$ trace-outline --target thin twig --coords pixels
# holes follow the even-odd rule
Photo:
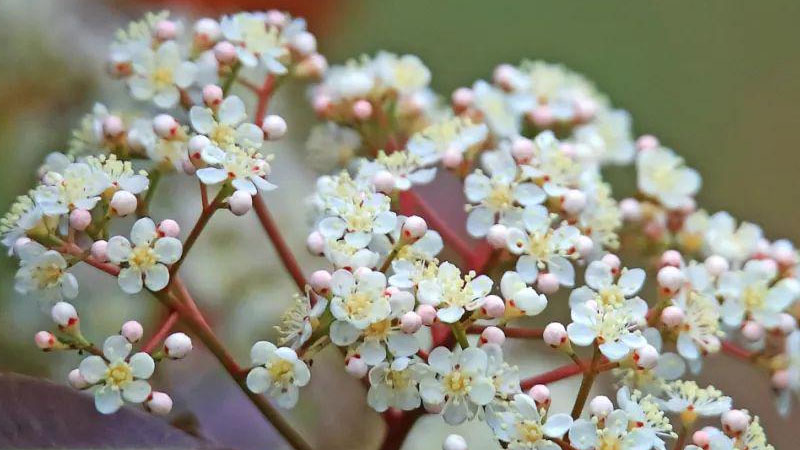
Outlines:
[[[284,239],[269,211],[266,204],[260,196],[256,195],[253,199],[253,206],[257,216],[262,226],[272,242],[284,266],[290,274],[301,292],[305,292],[305,287],[307,283],[302,270],[288,245]]]
[[[174,326],[179,317],[178,311],[172,310],[158,328],[157,332],[150,337],[142,346],[140,351],[150,353],[165,339]]]

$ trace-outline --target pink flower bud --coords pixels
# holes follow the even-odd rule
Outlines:
[[[231,64],[237,60],[237,54],[235,46],[231,43],[227,41],[221,41],[214,45],[213,51],[215,57],[219,63],[224,64]]]
[[[300,32],[293,36],[290,42],[291,47],[296,51],[302,55],[307,55],[315,52],[317,48],[317,43],[316,39],[314,35],[308,32]]]
[[[797,261],[797,254],[795,250],[789,245],[777,245],[772,247],[771,256],[781,265],[786,266],[796,265]]]
[[[352,112],[356,119],[361,120],[367,120],[372,116],[373,112],[373,106],[369,101],[365,100],[357,100],[352,106]]]
[[[485,299],[484,303],[481,308],[482,312],[491,318],[498,318],[503,316],[505,312],[505,304],[503,300],[496,295],[487,295]]]
[[[609,415],[614,409],[613,405],[610,399],[605,396],[602,395],[594,397],[590,402],[589,405],[589,410],[592,415],[598,417],[605,417]]]
[[[168,20],[162,20],[156,24],[155,30],[155,34],[158,39],[162,41],[170,40],[175,38],[177,34],[177,26],[175,22]]]
[[[274,115],[267,115],[264,119],[261,127],[264,132],[267,139],[270,140],[277,140],[283,137],[287,131],[287,123],[281,116],[272,114]]]
[[[167,415],[171,411],[173,404],[173,400],[166,394],[154,390],[146,401],[146,405],[150,412],[156,415]]]
[[[265,20],[268,25],[279,27],[286,25],[287,19],[286,14],[278,10],[275,9],[267,11]]]
[[[487,234],[487,241],[493,249],[501,249],[507,246],[506,240],[508,232],[508,228],[504,225],[500,224],[495,224],[490,227]]]
[[[229,208],[234,215],[240,216],[246,214],[252,207],[253,202],[252,197],[250,193],[242,190],[237,190],[232,194],[228,200],[228,204]]]
[[[681,270],[672,266],[665,266],[660,269],[657,274],[657,283],[668,293],[674,293],[682,287],[685,281],[685,277]]]
[[[432,305],[422,304],[417,307],[416,312],[420,317],[424,325],[431,326],[435,321],[437,314],[436,309]]]
[[[162,236],[169,237],[177,237],[180,232],[180,227],[178,223],[174,220],[170,219],[165,219],[158,224],[157,229],[158,233]]]
[[[647,344],[642,347],[634,351],[634,360],[637,366],[643,369],[651,369],[655,368],[658,362],[659,357],[659,353],[656,348],[649,344]]]
[[[546,385],[540,384],[535,385],[529,390],[528,395],[536,402],[537,406],[542,406],[549,405],[551,398],[551,394],[549,389]]]
[[[208,18],[202,18],[196,22],[194,26],[195,40],[200,46],[206,48],[208,47],[219,39],[221,35],[221,31],[219,23],[215,20]]]
[[[318,231],[312,231],[308,236],[306,242],[307,247],[310,253],[314,255],[319,256],[323,255],[325,247],[325,239],[323,235]]]
[[[188,145],[189,157],[194,161],[201,162],[202,151],[208,146],[212,144],[209,138],[203,135],[196,135],[189,140]]]
[[[132,343],[138,342],[143,336],[143,327],[139,322],[134,320],[124,322],[121,328],[120,334]]]
[[[554,118],[551,111],[550,107],[546,105],[540,105],[530,112],[529,117],[533,124],[540,128],[547,128],[554,124]]]
[[[90,251],[93,258],[99,262],[103,262],[107,261],[107,255],[106,251],[107,247],[107,241],[103,240],[98,240],[93,243]]]
[[[496,67],[493,73],[493,80],[495,84],[501,87],[506,90],[510,90],[513,86],[513,80],[515,73],[514,67],[508,64],[501,64]]]
[[[541,293],[548,294],[552,294],[558,291],[559,287],[559,281],[555,274],[551,273],[539,273],[536,284],[538,289]]]
[[[320,295],[325,296],[330,293],[331,281],[332,277],[331,273],[325,270],[317,270],[310,275],[309,282],[313,291]]]
[[[385,170],[382,170],[375,173],[372,178],[372,182],[375,187],[378,191],[386,194],[390,194],[394,189],[395,183],[395,179],[393,175],[389,172]]]
[[[514,159],[519,163],[528,163],[534,155],[534,145],[532,140],[522,137],[518,137],[513,139],[511,146],[511,152]]]
[[[489,344],[502,345],[505,341],[506,337],[504,332],[499,328],[495,326],[487,326],[481,334],[480,341],[481,344]]]
[[[580,99],[574,102],[575,114],[577,119],[582,122],[586,122],[590,120],[594,117],[597,112],[598,108],[597,102],[593,101],[592,99],[584,98],[585,99]]]
[[[795,318],[791,315],[785,312],[779,314],[778,323],[778,328],[783,334],[787,335],[791,333],[797,329],[797,322]]]
[[[123,217],[136,211],[138,202],[135,195],[127,191],[121,190],[115,192],[110,203],[111,211],[118,216]]]
[[[774,388],[780,390],[786,389],[790,383],[790,376],[788,370],[782,369],[774,372],[771,378],[771,382]]]
[[[604,255],[601,259],[602,262],[606,264],[611,268],[613,273],[618,273],[621,265],[621,261],[617,255],[610,253]]]
[[[89,384],[83,377],[80,373],[79,369],[74,369],[69,372],[67,379],[70,385],[75,389],[81,390],[87,388]]]
[[[121,118],[117,116],[113,115],[109,115],[103,120],[102,125],[102,129],[105,136],[109,138],[114,138],[119,136],[125,132],[125,127],[123,122]]]
[[[758,323],[754,321],[746,321],[743,325],[741,330],[744,338],[750,341],[757,341],[761,339],[764,335],[764,328]]]
[[[471,106],[474,99],[474,94],[472,90],[466,87],[462,87],[455,90],[452,94],[451,98],[454,109],[458,112],[465,110]]]
[[[675,250],[667,250],[662,254],[661,259],[661,266],[670,266],[679,267],[683,264],[683,259],[681,253]]]
[[[449,169],[454,169],[458,167],[462,164],[463,160],[463,155],[461,151],[453,147],[451,147],[446,149],[442,156],[442,160],[443,166]]]
[[[35,334],[34,339],[36,344],[39,349],[46,351],[51,349],[55,346],[57,341],[55,336],[51,333],[47,331],[40,331]]]
[[[587,197],[586,199],[586,194],[579,190],[575,189],[570,189],[564,194],[562,204],[563,210],[569,214],[575,215],[581,212],[586,205]]]
[[[685,318],[685,313],[680,307],[673,305],[663,308],[661,315],[661,320],[666,326],[671,327],[676,327],[682,324]]]
[[[330,110],[332,103],[331,99],[329,96],[322,94],[316,94],[312,99],[312,106],[314,110],[318,115],[323,116]]]
[[[363,360],[362,358],[356,356],[352,356],[346,359],[346,364],[345,369],[348,374],[356,378],[361,379],[367,374],[368,368],[367,364]]]
[[[69,216],[69,220],[70,226],[74,229],[78,231],[82,231],[86,229],[91,223],[92,219],[91,213],[89,211],[82,209],[74,209]]]
[[[171,139],[176,136],[179,128],[179,124],[175,118],[167,114],[158,114],[153,120],[153,127],[156,134],[165,139]]]
[[[213,84],[208,84],[203,87],[202,92],[202,96],[204,101],[207,106],[212,107],[216,107],[222,102],[224,95],[223,91],[221,87]]]
[[[692,436],[692,442],[697,446],[702,448],[706,448],[710,443],[710,437],[708,433],[704,430],[699,430],[694,432]]]
[[[56,303],[51,309],[51,317],[54,322],[61,327],[69,327],[75,325],[79,320],[77,312],[73,305],[69,303],[61,301]]]
[[[356,269],[353,273],[355,277],[360,278],[368,275],[372,273],[373,271],[371,268],[362,266],[357,268]],[[390,293],[391,295],[391,290]]]
[[[580,256],[585,258],[589,256],[593,252],[594,248],[594,244],[593,240],[589,237],[584,235],[580,235],[576,241],[575,246]]]
[[[181,163],[181,167],[184,173],[187,175],[191,176],[195,174],[197,170],[197,168],[192,162],[192,161],[188,159],[184,159]]]
[[[658,147],[660,144],[659,140],[653,135],[641,135],[636,141],[636,146],[640,151],[645,150],[652,149]]]
[[[422,324],[422,319],[420,315],[413,311],[409,311],[402,316],[400,322],[402,331],[407,334],[413,334],[421,328]]]
[[[543,331],[543,338],[544,342],[554,348],[557,348],[563,345],[567,342],[567,331],[563,324],[556,322],[552,322],[547,325]]]
[[[164,346],[167,356],[173,359],[180,359],[186,356],[193,348],[191,340],[189,336],[181,332],[177,332],[168,336],[164,342]]]
[[[313,53],[299,62],[295,69],[295,74],[299,77],[310,77],[319,78],[327,71],[328,63],[325,57],[317,53]]]
[[[631,222],[635,222],[641,219],[641,207],[640,203],[636,199],[630,198],[625,198],[619,204],[622,217],[625,221]]]
[[[455,434],[449,434],[445,439],[443,443],[442,450],[468,450],[468,446],[466,441],[461,435]]]
[[[411,216],[406,219],[401,228],[402,239],[412,242],[417,240],[424,236],[427,231],[427,224],[425,220],[418,216]]]
[[[732,435],[737,435],[746,429],[749,424],[751,419],[749,414],[743,410],[731,409],[731,410],[724,412],[721,417],[721,421],[725,432]]]

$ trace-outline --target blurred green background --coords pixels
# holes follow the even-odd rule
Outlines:
[[[800,166],[797,133],[800,128],[800,2],[791,0],[749,1],[671,1],[595,0],[551,1],[353,0],[349,1],[282,1],[279,6],[309,17],[311,30],[319,35],[321,52],[333,63],[382,49],[419,55],[433,71],[433,87],[444,96],[478,78],[488,78],[496,64],[536,58],[562,63],[589,76],[620,107],[632,112],[636,133],[654,133],[704,175],[700,204],[711,211],[728,210],[735,216],[762,224],[769,238],[800,238],[797,171]],[[239,6],[266,9],[276,4],[269,1],[191,1],[175,2],[2,0],[0,10],[0,148],[0,207],[5,208],[34,182],[34,169],[46,153],[63,148],[72,128],[97,99],[119,98],[123,88],[105,79],[101,68],[112,31],[145,10],[170,7],[188,15],[213,14]],[[77,361],[69,357],[47,358],[33,349],[31,334],[48,322],[33,301],[13,295],[13,261],[0,259],[0,368],[63,379],[67,369],[53,367],[57,362],[73,368]],[[741,404],[761,414],[776,448],[794,448],[787,425],[773,414],[766,380],[721,359],[712,361],[711,370],[722,378],[721,387],[733,390]],[[302,168],[302,147],[310,117],[301,87],[284,92],[275,108],[290,117],[291,139],[275,153],[287,160],[290,173],[281,175],[292,196],[307,193],[311,172]],[[339,429],[329,448],[371,447],[380,436],[378,417],[360,408],[348,422],[357,423],[355,443],[340,423],[315,416],[314,403],[306,402],[295,415],[311,434],[331,437],[319,430]],[[243,320],[262,299],[255,289],[230,292],[218,287],[242,274],[223,273],[215,286],[201,275],[195,277],[213,300],[212,309]],[[113,328],[127,313],[146,321],[159,313],[113,293],[93,301],[92,317],[110,317],[108,326],[95,331],[97,336],[114,332]],[[272,275],[260,281],[267,292],[288,298],[291,288],[266,245],[258,256]],[[302,251],[304,218],[293,205],[275,205],[281,222],[301,230],[291,237],[293,247]],[[433,434],[413,433],[419,438],[407,448],[439,448],[441,437],[452,431],[438,423],[427,427]],[[332,371],[330,380],[312,389],[319,394],[332,387],[357,395],[359,386]],[[234,325],[222,323],[243,358],[252,337]],[[205,240],[206,257],[215,257],[214,242],[230,237],[224,223],[216,235]],[[258,337],[270,337],[272,323],[269,319],[246,328]],[[614,174],[619,193],[631,189],[630,175]],[[246,447],[248,443],[232,440],[231,445]],[[281,307],[264,310],[276,315]],[[248,258],[244,244],[241,258]]]

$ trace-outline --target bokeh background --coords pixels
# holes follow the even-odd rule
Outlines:
[[[97,99],[115,106],[125,104],[124,87],[105,78],[101,68],[113,30],[149,9],[169,8],[191,18],[234,10],[279,7],[307,18],[322,51],[332,63],[381,49],[419,55],[433,71],[433,87],[443,95],[478,78],[488,78],[495,64],[533,58],[563,63],[593,79],[615,104],[632,112],[636,132],[656,134],[703,174],[704,184],[699,200],[709,211],[727,210],[738,217],[762,224],[769,238],[800,238],[797,172],[800,165],[798,134],[800,127],[800,3],[793,0],[745,1],[676,1],[574,0],[569,2],[452,0],[387,2],[379,0],[239,1],[155,1],[3,0],[0,4],[0,196],[2,210],[34,183],[34,170],[46,153],[64,148],[71,130]],[[254,340],[275,338],[274,326],[293,289],[252,217],[235,220],[220,213],[187,262],[185,276],[222,335],[243,361]],[[176,397],[174,420],[188,430],[232,448],[279,448],[283,445],[203,350],[159,373],[157,384]],[[291,417],[321,448],[375,448],[381,437],[381,419],[364,405],[361,385],[343,374],[336,353],[329,352],[315,365],[313,379]],[[301,85],[282,90],[271,109],[289,119],[290,138],[270,149],[277,155],[279,193],[266,198],[309,271],[319,263],[303,253],[305,217],[298,206],[315,175],[305,167],[303,145],[312,119]],[[73,354],[42,355],[32,344],[32,332],[50,325],[35,300],[13,294],[14,262],[0,257],[0,371],[14,371],[62,381],[78,361]],[[791,425],[800,415],[781,420],[774,412],[767,380],[756,372],[719,356],[710,360],[704,377],[736,397],[738,407],[746,407],[761,415],[772,442],[780,449],[796,448]],[[81,270],[82,292],[78,306],[86,332],[97,340],[116,331],[123,320],[134,318],[153,324],[162,314],[149,299],[124,297],[109,280]],[[437,449],[446,433],[463,432],[476,448],[496,448],[481,426],[448,427],[438,418],[425,419],[414,429],[405,449]],[[188,227],[198,211],[184,207],[188,194],[175,182],[163,188],[155,216],[175,216]],[[611,173],[617,192],[629,192],[632,185],[629,174]],[[564,362],[527,358],[522,373]],[[526,358],[528,342],[511,345],[510,357]],[[561,382],[557,392],[574,389],[572,382]]]

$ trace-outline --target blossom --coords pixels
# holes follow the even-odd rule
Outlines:
[[[439,265],[436,276],[419,281],[417,295],[421,303],[433,305],[438,308],[437,317],[445,323],[454,323],[461,319],[465,311],[471,311],[481,306],[486,296],[491,290],[493,283],[491,279],[485,275],[476,276],[475,272],[470,272],[463,279],[460,269],[451,263],[446,262]]]
[[[413,294],[405,291],[393,291],[389,297],[389,301],[391,309],[390,315],[386,318],[372,323],[362,330],[362,343],[355,349],[367,365],[374,365],[380,363],[386,358],[387,348],[393,357],[408,357],[416,353],[420,348],[420,344],[416,336],[403,332],[399,320],[406,312],[412,311],[415,303]]]
[[[756,253],[759,243],[763,236],[763,232],[759,226],[748,222],[742,222],[737,228],[736,221],[729,213],[723,211],[714,214],[708,220],[705,233],[706,255],[718,255],[724,257],[737,267]]]
[[[547,305],[547,299],[545,295],[537,293],[534,289],[527,285],[519,274],[513,271],[508,271],[503,274],[500,284],[501,292],[506,302],[507,307],[506,314],[507,317],[512,317],[518,313],[513,312],[518,310],[520,314],[531,316],[537,315],[543,311]]]
[[[260,149],[264,138],[263,131],[255,124],[246,122],[247,115],[244,103],[238,96],[231,95],[225,98],[215,111],[209,108],[198,106],[193,106],[190,111],[190,122],[196,132],[207,137],[213,145],[205,148],[216,148],[223,150],[227,150],[234,146]]]
[[[260,341],[255,343],[251,349],[251,359],[254,366],[247,374],[246,382],[248,389],[255,393],[265,393],[276,400],[278,405],[284,408],[291,408],[297,403],[299,394],[299,387],[305,386],[310,380],[311,374],[304,361],[298,358],[294,350],[286,347],[277,347],[268,341]]]
[[[624,386],[617,391],[617,402],[620,408],[626,412],[629,422],[635,423],[635,427],[642,430],[649,435],[652,443],[651,446],[659,450],[665,450],[664,438],[677,438],[677,436],[670,422],[652,396],[648,395],[643,395],[638,391],[631,392],[627,386]]]
[[[637,175],[638,187],[643,193],[656,199],[669,209],[676,209],[688,205],[692,200],[692,196],[696,194],[700,187],[701,179],[698,173],[693,169],[685,167],[683,159],[677,155],[670,149],[659,147],[640,152],[637,161]]]
[[[276,189],[275,185],[266,180],[270,170],[269,164],[265,158],[253,148],[245,149],[238,147],[232,147],[225,151],[213,146],[207,146],[203,153],[203,159],[206,163],[221,166],[219,167],[205,167],[197,170],[197,176],[204,184],[212,185],[229,180],[235,189],[246,192],[252,196],[256,195],[260,191],[268,191]]]
[[[374,59],[373,64],[376,75],[382,84],[404,95],[408,95],[425,88],[429,84],[431,77],[430,71],[418,57],[414,55],[404,55],[400,56],[387,52],[379,52]]]
[[[730,409],[732,401],[730,397],[724,396],[722,392],[711,386],[700,388],[695,381],[676,380],[667,384],[664,389],[665,399],[655,399],[663,409],[669,412],[681,415],[681,419],[686,423],[691,423],[699,417],[717,416]]]
[[[286,67],[279,60],[288,53],[286,48],[281,44],[279,29],[266,23],[263,13],[239,13],[232,16],[224,16],[220,22],[221,31],[226,39],[235,45],[237,58],[245,67],[254,67],[260,64],[269,72],[280,75],[287,73]]]
[[[520,134],[522,113],[529,103],[529,99],[525,96],[511,96],[484,81],[480,80],[474,84],[472,89],[474,94],[473,106],[482,114],[485,121],[493,133],[501,137],[513,137]]]
[[[481,348],[471,347],[462,350],[458,347],[452,352],[444,347],[437,347],[430,352],[428,362],[433,372],[422,380],[419,387],[422,400],[429,404],[436,405],[443,404],[443,415],[445,422],[452,425],[461,423],[477,414],[479,408],[491,402],[495,394],[495,388],[490,378],[486,375],[486,371],[488,359],[486,354]]]
[[[570,340],[577,345],[584,346],[591,345],[595,340],[599,345],[600,351],[610,360],[617,361],[628,355],[630,351],[645,346],[647,341],[636,328],[644,318],[647,311],[647,305],[643,300],[636,298],[627,300],[616,306],[600,306],[594,307],[584,303],[579,303],[571,308],[571,315],[573,322],[568,325],[567,329]]]
[[[446,152],[454,152],[460,155],[484,141],[488,133],[488,127],[484,124],[474,124],[467,119],[459,118],[450,118],[437,121],[421,131],[412,135],[407,144],[407,148],[409,152],[418,156],[422,165],[438,163]]]
[[[115,154],[109,155],[100,155],[96,157],[92,156],[86,158],[86,163],[94,169],[105,173],[113,189],[124,190],[133,194],[139,194],[149,188],[149,180],[145,171],[135,172],[130,161],[119,160]]]
[[[135,51],[132,58],[133,75],[127,80],[132,96],[139,100],[152,100],[160,108],[170,108],[176,105],[180,98],[180,90],[188,88],[193,82],[197,71],[194,62],[182,60],[177,42],[167,41],[158,46],[155,50],[148,48],[140,48]]]
[[[169,281],[169,273],[167,265],[175,263],[180,259],[182,252],[182,244],[178,239],[171,237],[159,237],[155,224],[150,218],[145,217],[136,221],[131,230],[131,241],[122,236],[114,236],[109,240],[106,251],[109,259],[114,263],[124,265],[118,276],[118,283],[124,292],[132,294],[140,291],[143,284],[152,291],[158,291],[166,287]]]
[[[316,302],[312,305],[310,296],[315,294],[307,293],[305,295],[295,294],[293,305],[288,308],[283,314],[280,325],[275,327],[282,337],[278,340],[279,345],[286,346],[295,350],[303,345],[310,338],[314,327],[319,323],[319,318],[327,308],[328,302],[324,297],[316,296]]]
[[[595,418],[591,420],[583,419],[576,420],[570,428],[568,435],[572,446],[579,450],[614,448],[625,449],[650,449],[653,444],[653,434],[642,428],[630,428],[628,414],[619,408],[611,412],[602,422]]]
[[[569,429],[574,421],[568,414],[558,414],[548,415],[544,409],[539,410],[535,402],[528,394],[515,394],[508,410],[487,416],[487,421],[498,439],[509,444],[507,448],[514,449],[558,450],[560,446],[547,438],[561,438]]]
[[[421,402],[418,387],[418,383],[430,370],[427,365],[415,359],[407,357],[399,357],[389,362],[381,362],[371,369],[368,376],[370,387],[367,396],[367,403],[378,412],[386,411],[390,407],[402,410],[411,410],[419,407]]]
[[[635,147],[632,136],[632,120],[630,114],[623,110],[605,110],[596,115],[594,120],[575,129],[574,134],[577,143],[590,146],[597,155],[596,159],[602,162],[608,162],[616,164],[629,164],[635,156]]]
[[[33,196],[36,203],[45,215],[52,216],[64,215],[75,209],[92,210],[101,199],[100,195],[110,186],[110,180],[104,172],[85,163],[79,162],[69,164],[60,172],[53,171],[47,172],[43,178],[44,182],[34,192]]]
[[[18,196],[11,205],[8,211],[0,220],[0,234],[2,244],[8,248],[9,255],[12,253],[14,244],[31,229],[41,222],[42,216],[42,209],[33,201],[32,194]]]
[[[396,214],[390,210],[390,201],[388,197],[380,193],[357,189],[349,195],[337,198],[335,202],[331,204],[334,214],[324,218],[318,223],[318,229],[326,238],[335,239],[343,238],[349,244],[357,248],[362,248],[367,246],[373,238],[373,234],[384,234],[394,230],[397,218]]]
[[[332,122],[327,122],[322,124],[315,125],[311,130],[305,145],[308,152],[307,160],[318,172],[327,172],[335,168],[346,166],[356,155],[362,144],[362,140],[360,134],[351,128],[338,125]]]
[[[600,260],[591,262],[586,270],[585,276],[587,286],[580,287],[572,291],[569,301],[571,307],[590,300],[595,300],[597,305],[604,307],[617,307],[624,303],[626,299],[632,298],[641,288],[645,279],[645,272],[638,268],[631,269],[623,268],[619,273],[619,278],[615,281],[614,273],[611,266]]]
[[[394,181],[394,190],[407,191],[414,185],[426,184],[432,181],[436,174],[436,167],[427,168],[421,167],[421,159],[416,155],[407,151],[397,151],[387,155],[382,149],[374,160],[362,159],[359,165],[358,178],[371,181],[375,175],[381,171],[385,171],[391,174]]]
[[[685,316],[683,323],[679,330],[676,345],[679,354],[691,362],[696,360],[695,365],[703,353],[713,353],[719,351],[720,345],[720,338],[723,334],[719,328],[720,310],[717,300],[695,290],[681,292],[673,301],[674,305],[679,307],[684,312]]]
[[[733,327],[741,324],[743,320],[748,318],[756,321],[767,328],[774,328],[779,324],[780,314],[794,303],[800,293],[797,280],[788,277],[774,282],[776,275],[774,267],[755,260],[747,262],[742,270],[723,273],[720,277],[718,284],[719,293],[724,299],[721,309],[721,314],[725,324]]]
[[[82,361],[79,367],[79,373],[86,382],[93,386],[95,405],[98,411],[104,414],[111,414],[118,410],[123,404],[123,400],[133,403],[143,403],[151,393],[151,387],[147,381],[154,371],[155,364],[151,356],[143,351],[128,357],[132,346],[123,336],[113,335],[106,339],[103,346],[103,356],[93,355],[89,356]]]
[[[20,267],[15,276],[15,289],[22,294],[35,293],[46,301],[59,301],[63,298],[74,299],[78,293],[78,282],[74,275],[68,272],[68,265],[62,254],[54,250],[49,250],[35,241],[31,241],[18,248],[17,253],[20,259]]]
[[[334,272],[331,282],[331,288],[333,296],[330,307],[331,312],[336,320],[331,325],[330,333],[332,342],[337,345],[348,345],[355,342],[362,330],[389,317],[391,308],[388,297],[385,293],[386,279],[383,273],[366,269],[360,269],[354,274],[341,269]]]

